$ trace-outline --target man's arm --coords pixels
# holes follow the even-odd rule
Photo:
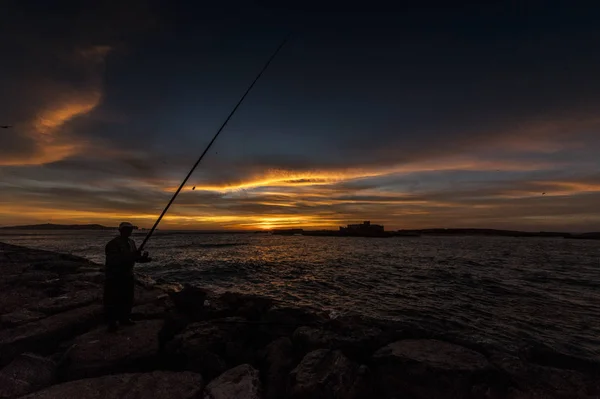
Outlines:
[[[135,262],[138,263],[147,263],[151,261],[152,259],[148,257],[148,253],[146,252],[143,253],[139,250],[138,250],[136,245],[134,241],[130,239],[130,244],[135,254]]]

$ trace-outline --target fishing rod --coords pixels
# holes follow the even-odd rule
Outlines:
[[[290,35],[288,35],[281,43],[265,64],[262,69],[240,99],[223,123],[218,130],[212,139],[191,169],[178,188],[144,239],[138,250],[141,252],[145,245],[154,232],[156,228],[182,189],[187,181],[215,141],[219,135],[246,97],[263,74],[284,45],[285,45],[288,40]]]

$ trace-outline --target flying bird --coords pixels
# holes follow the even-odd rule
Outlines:
[[[0,128],[6,129],[8,128],[12,128],[12,126],[10,125],[0,125]]]
[[[196,190],[194,189],[197,187],[193,186],[192,190]]]

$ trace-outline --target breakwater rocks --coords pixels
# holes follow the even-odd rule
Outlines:
[[[558,353],[546,347],[533,347],[516,354],[456,337],[438,335],[396,322],[350,316],[333,319],[315,309],[285,307],[267,298],[233,293],[218,294],[198,288],[157,282],[146,276],[137,276],[135,308],[132,316],[138,323],[109,334],[102,322],[101,296],[103,277],[102,266],[74,256],[30,249],[0,243],[0,398],[179,398],[229,399],[324,398],[474,398],[598,398],[600,394],[600,368],[596,363]]]

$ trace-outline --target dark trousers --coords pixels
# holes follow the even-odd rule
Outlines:
[[[133,275],[117,275],[115,276],[107,276],[105,280],[104,293],[104,308],[106,321],[110,324],[119,321],[124,321],[129,319],[134,300],[134,279]]]

